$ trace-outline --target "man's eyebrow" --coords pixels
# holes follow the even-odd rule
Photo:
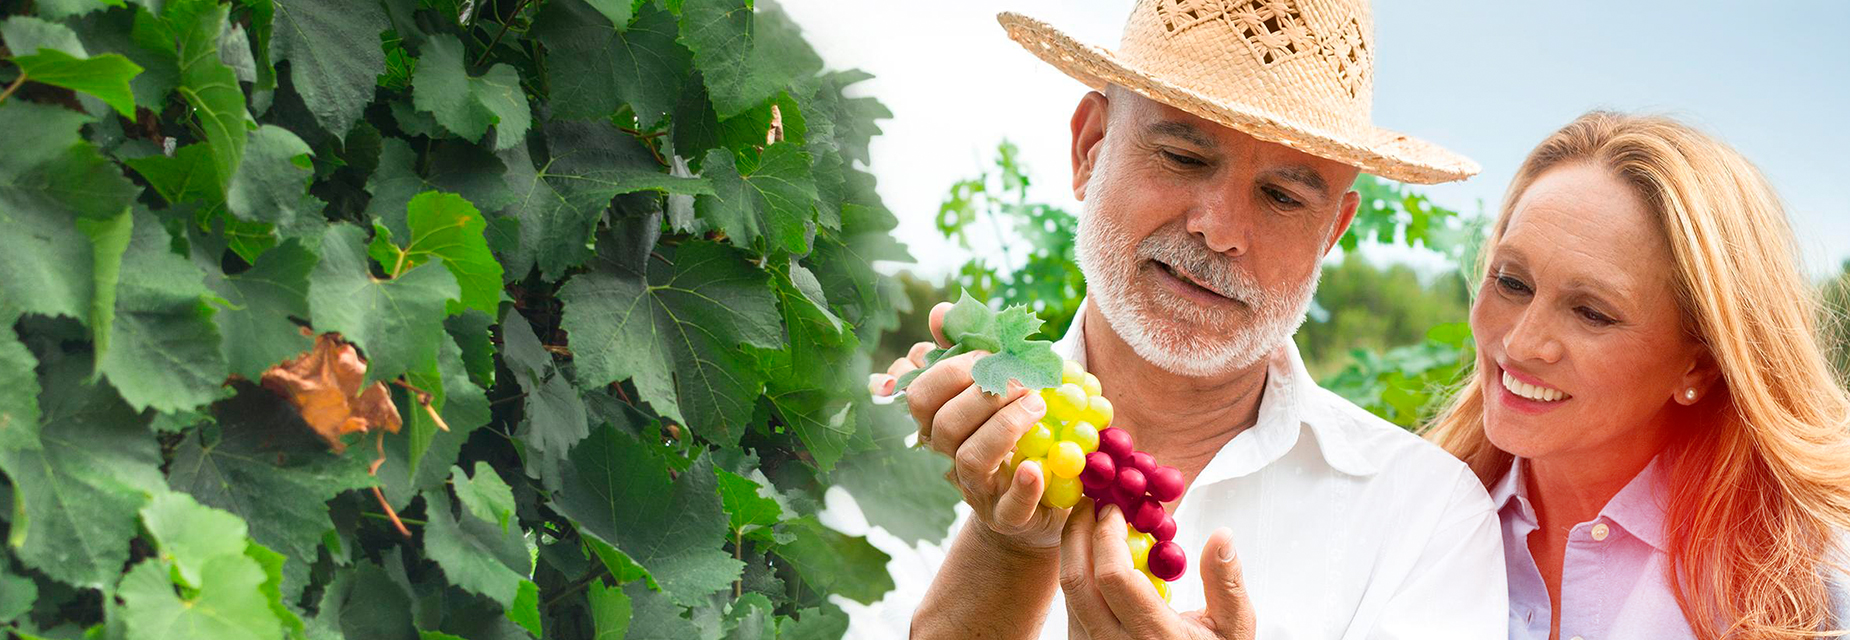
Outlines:
[[[1329,190],[1328,184],[1319,173],[1307,165],[1299,164],[1290,164],[1267,171],[1267,174],[1281,180],[1295,182],[1319,194],[1327,194]]]
[[[1206,148],[1212,148],[1217,146],[1212,137],[1191,124],[1179,121],[1165,120],[1149,124],[1145,129],[1145,135],[1150,137],[1165,136],[1174,137],[1198,146]]]

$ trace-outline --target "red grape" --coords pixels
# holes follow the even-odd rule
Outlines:
[[[1173,540],[1176,533],[1177,525],[1173,517],[1166,514],[1162,523],[1149,532],[1159,541],[1166,541]]]
[[[1087,489],[1102,489],[1107,488],[1115,482],[1116,474],[1115,463],[1110,456],[1102,452],[1095,451],[1086,455],[1086,462],[1085,467],[1080,476],[1082,483]]]
[[[1118,428],[1107,428],[1099,431],[1099,440],[1098,451],[1108,454],[1115,460],[1120,460],[1125,458],[1133,452],[1133,441],[1128,432]]]
[[[1145,473],[1149,493],[1159,501],[1168,502],[1178,499],[1184,491],[1184,482],[1182,473],[1176,468],[1169,466],[1159,466],[1154,471]]]
[[[1127,500],[1141,498],[1147,490],[1147,480],[1142,472],[1135,468],[1129,467],[1118,467],[1116,471],[1116,484],[1114,488],[1114,495]]]
[[[1147,561],[1148,570],[1154,575],[1166,581],[1172,581],[1178,578],[1185,572],[1187,563],[1186,557],[1180,545],[1172,541],[1160,541],[1150,549]]]
[[[1122,464],[1119,466],[1124,466],[1133,467],[1141,471],[1146,478],[1156,470],[1157,466],[1153,456],[1148,453],[1140,451],[1133,451],[1129,456],[1128,464]]]
[[[1141,531],[1154,531],[1168,516],[1161,503],[1152,499],[1144,499],[1136,508],[1132,515],[1131,524]]]

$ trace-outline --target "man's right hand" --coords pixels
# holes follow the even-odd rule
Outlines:
[[[1047,411],[1042,397],[1012,381],[1003,395],[985,394],[973,381],[970,370],[977,359],[989,354],[979,351],[940,361],[912,381],[906,391],[906,402],[919,428],[920,442],[952,458],[955,464],[949,476],[984,527],[979,531],[1004,550],[1043,550],[1058,547],[1068,510],[1049,508],[1039,503],[1045,483],[1035,462],[1024,462],[1010,474],[1006,464],[1016,443]],[[942,331],[943,318],[952,306],[948,301],[934,306],[928,320],[935,343],[915,343],[907,357],[895,361],[887,372],[888,378],[872,382],[877,393],[892,393],[892,380],[924,365],[925,354],[933,348],[950,346]]]

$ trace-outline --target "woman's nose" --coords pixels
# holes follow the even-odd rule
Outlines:
[[[1554,336],[1555,328],[1538,305],[1532,303],[1521,310],[1503,340],[1504,350],[1509,357],[1516,360],[1533,360],[1549,363],[1559,362],[1562,352],[1561,344]]]

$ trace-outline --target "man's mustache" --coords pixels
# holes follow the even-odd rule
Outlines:
[[[1225,297],[1256,307],[1266,299],[1266,294],[1250,277],[1239,271],[1223,256],[1212,251],[1186,233],[1159,231],[1139,242],[1136,253],[1139,258],[1159,261],[1191,277],[1210,290]]]

